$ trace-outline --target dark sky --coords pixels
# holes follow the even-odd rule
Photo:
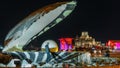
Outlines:
[[[119,2],[117,2],[114,0],[113,1],[109,0],[77,0],[78,2],[77,6],[71,15],[65,19],[65,20],[58,24],[54,27],[45,33],[47,36],[51,36],[51,39],[54,35],[54,38],[67,37],[76,37],[74,36],[78,35],[80,36],[82,31],[88,31],[90,36],[94,37],[97,40],[104,42],[108,40],[109,39],[120,39],[120,9]],[[62,0],[0,0],[0,35],[0,40],[2,43],[4,39],[9,30],[11,29],[23,19],[32,12],[46,5],[54,3]]]

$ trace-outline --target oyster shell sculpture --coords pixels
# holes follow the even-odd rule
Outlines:
[[[18,24],[11,30],[10,31],[7,35],[4,42],[5,48],[4,46],[3,52],[12,51],[23,51],[22,48],[26,45],[28,44],[33,40],[48,30],[53,27],[57,24],[59,23],[69,15],[74,9],[76,5],[76,1],[65,1],[63,2],[59,2],[49,5],[37,10],[37,11],[34,12],[29,15]]]

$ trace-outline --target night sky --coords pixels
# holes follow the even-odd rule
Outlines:
[[[55,39],[62,37],[74,37],[77,35],[79,35],[80,36],[82,31],[88,31],[90,36],[94,37],[96,40],[100,41],[105,42],[109,39],[113,39],[116,40],[120,39],[120,11],[119,2],[115,2],[114,0],[113,1],[109,0],[77,0],[77,6],[73,12],[72,14],[71,14],[64,20],[60,23],[56,25],[56,26],[52,28],[43,35],[42,38],[46,37],[46,38],[48,37],[52,39],[53,38],[57,38]],[[23,19],[27,16],[32,12],[40,8],[49,4],[51,4],[62,0],[0,0],[0,35],[0,41],[2,44],[5,37],[9,31],[11,29]]]

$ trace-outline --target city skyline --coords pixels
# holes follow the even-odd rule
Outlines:
[[[120,34],[119,29],[120,29],[119,25],[120,20],[118,19],[120,18],[119,16],[120,14],[118,8],[119,7],[117,3],[118,2],[112,1],[103,1],[105,0],[97,1],[90,1],[86,0],[82,1],[83,0],[77,0],[78,3],[76,8],[75,9],[72,14],[70,14],[67,18],[57,25],[42,35],[42,37],[45,36],[52,39],[52,38],[69,37],[76,37],[74,36],[78,35],[80,36],[82,31],[88,31],[90,36],[94,37],[96,40],[100,41],[105,42],[110,39],[116,39],[114,40],[120,39]],[[22,0],[18,1],[15,0],[9,1],[4,0],[6,1],[1,1],[0,4],[1,11],[0,12],[1,23],[0,24],[1,25],[0,30],[0,40],[2,43],[4,39],[8,32],[17,24],[27,16],[34,11],[47,5],[50,4],[57,2],[59,1],[54,0],[50,1],[40,0],[33,1],[35,0],[26,1]]]

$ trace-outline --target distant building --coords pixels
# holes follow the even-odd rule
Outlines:
[[[78,34],[74,40],[75,44],[75,47],[86,46],[92,47],[93,45],[96,46],[100,46],[101,44],[101,42],[97,41],[95,41],[95,38],[90,37],[92,36],[89,36],[88,32],[82,32],[81,36],[79,38]]]
[[[60,50],[66,50],[64,51],[71,50],[72,50],[73,46],[73,41],[72,43],[73,38],[61,38],[59,39],[60,43]]]
[[[109,40],[106,45],[110,47],[110,48],[119,49],[120,49],[120,40]]]

